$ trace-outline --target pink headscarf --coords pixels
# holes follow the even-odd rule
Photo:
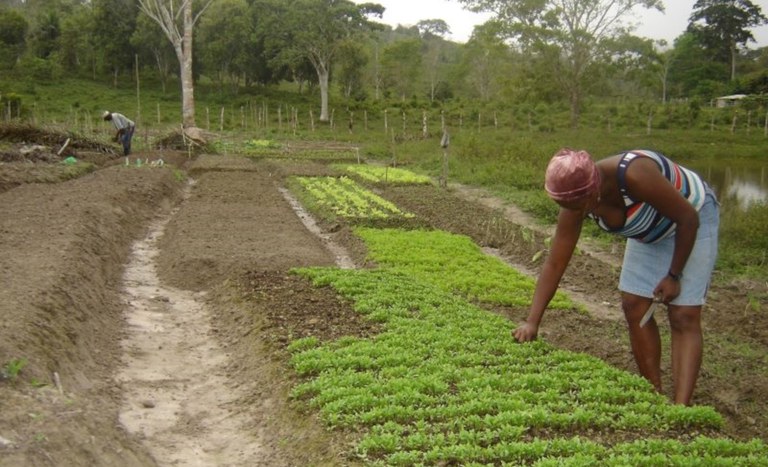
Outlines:
[[[558,202],[568,202],[580,199],[590,194],[600,186],[600,176],[596,165],[587,151],[578,151],[568,148],[563,148],[556,153],[549,162],[546,172],[545,188],[550,198]]]

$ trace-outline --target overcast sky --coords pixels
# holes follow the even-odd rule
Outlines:
[[[477,14],[464,10],[458,0],[352,0],[356,3],[374,2],[382,5],[386,8],[382,22],[394,27],[399,24],[411,26],[424,19],[443,19],[449,26],[452,33],[448,38],[458,42],[466,42],[476,24],[482,23],[491,16],[487,14]],[[691,12],[696,0],[665,0],[665,13],[660,13],[655,10],[638,9],[632,21],[637,23],[636,35],[654,39],[665,39],[670,43],[686,29]],[[758,43],[750,43],[748,47],[753,48],[768,46],[768,25],[751,30]],[[768,0],[753,0],[754,4],[760,6],[764,15],[768,15]]]

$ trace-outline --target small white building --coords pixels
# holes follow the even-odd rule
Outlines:
[[[718,108],[722,108],[732,106],[736,104],[743,99],[748,96],[745,94],[735,94],[733,95],[718,97],[715,100],[715,106]]]

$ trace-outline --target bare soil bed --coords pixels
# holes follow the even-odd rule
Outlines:
[[[126,382],[118,377],[125,366],[124,340],[130,335],[124,277],[134,243],[148,235],[151,224],[159,218],[168,222],[156,242],[158,252],[153,262],[160,284],[199,296],[208,320],[202,335],[224,356],[212,372],[226,381],[217,390],[232,395],[224,408],[247,422],[237,427],[255,444],[242,447],[254,457],[233,465],[355,465],[349,456],[350,434],[326,430],[311,412],[291,402],[287,394],[297,379],[287,365],[286,344],[309,334],[324,339],[377,333],[377,327],[359,316],[330,289],[313,287],[288,271],[293,267],[333,265],[338,261],[323,239],[308,230],[281,192],[287,176],[335,173],[323,161],[284,162],[220,156],[188,157],[182,152],[135,154],[126,168],[122,157],[98,150],[88,153],[95,170],[72,179],[61,173],[61,157],[33,161],[7,156],[0,166],[0,218],[0,365],[23,359],[26,363],[17,375],[5,374],[0,380],[0,466],[171,465],[144,435],[130,430],[119,421],[126,404]],[[726,284],[716,278],[705,313],[705,361],[694,402],[715,406],[727,419],[726,434],[738,439],[768,438],[766,354],[768,326],[749,305],[749,294],[764,297],[766,284]],[[413,187],[373,187],[378,193],[418,216],[421,224],[465,235],[521,269],[535,273],[534,255],[544,248],[544,234],[521,217],[511,218],[500,203],[458,186],[444,191],[432,185]],[[564,286],[583,302],[589,313],[548,313],[541,336],[559,347],[594,354],[621,368],[635,372],[618,303],[616,262],[602,260],[610,254],[585,249],[568,270]],[[357,267],[373,267],[365,260],[365,248],[344,222],[319,223],[324,235],[347,250]],[[526,309],[497,307],[493,310],[516,321],[524,318]],[[204,436],[199,428],[190,423],[176,430],[181,437]],[[136,167],[135,159],[153,160],[164,159],[164,167]],[[160,411],[159,400],[145,401],[143,411]],[[194,455],[174,460],[174,465],[193,465]],[[188,174],[195,182],[190,186],[178,174]]]

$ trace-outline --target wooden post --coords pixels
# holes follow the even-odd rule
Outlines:
[[[225,108],[224,106],[221,107],[220,116],[220,131],[223,132],[224,126]]]
[[[278,132],[282,132],[282,106],[278,106]]]
[[[428,137],[428,123],[427,114],[426,110],[423,110],[422,119],[422,135],[423,139],[427,139]]]
[[[443,110],[441,110],[441,132],[443,132],[444,133],[446,128],[445,111]]]
[[[391,131],[391,138],[392,158],[392,165],[395,166],[397,165],[396,150],[395,151],[396,144],[394,130],[393,128]]]
[[[312,109],[311,108],[309,112],[310,120],[310,127],[312,132],[316,131],[315,130],[315,124],[314,117]]]
[[[764,136],[768,137],[768,109],[766,112],[764,127]]]
[[[440,144],[443,149],[442,172],[439,185],[443,188],[447,188],[448,182],[448,162],[450,137],[448,132],[444,131]]]
[[[402,112],[402,128],[403,132],[402,132],[404,140],[406,136],[406,113],[404,109]]]
[[[384,129],[386,135],[388,132],[388,111],[386,108],[384,111]]]
[[[140,78],[139,67],[138,54],[135,54],[135,68],[136,84],[137,106],[137,110],[136,115],[135,124],[140,127],[141,121],[141,110],[140,87]]]
[[[652,130],[652,126],[653,114],[652,110],[650,111],[649,112],[647,122],[647,135],[650,135]]]

